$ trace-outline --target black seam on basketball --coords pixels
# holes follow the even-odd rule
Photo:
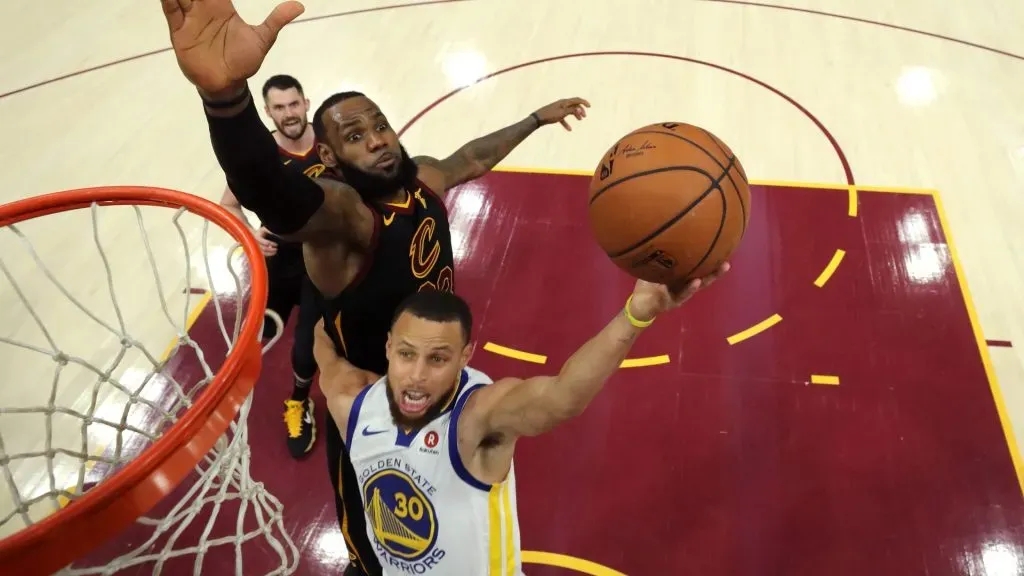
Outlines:
[[[652,174],[671,171],[694,171],[701,172],[711,180],[711,175],[698,167],[678,165],[676,166],[665,167],[638,172],[622,178],[609,184],[603,188],[599,189],[589,200],[588,206],[592,205],[598,197],[602,195],[607,191],[620,184],[629,180]]]
[[[743,226],[741,232],[741,239],[746,227],[746,207],[742,199],[739,195],[739,188],[735,181],[729,173],[736,160],[736,156],[729,153],[720,145],[717,138],[712,134],[701,128],[694,126],[708,137],[720,151],[723,155],[729,159],[729,164],[730,168],[727,168],[707,149],[686,137],[675,133],[655,130],[649,130],[634,132],[634,134],[658,134],[668,136],[685,141],[703,152],[717,165],[725,171],[739,198],[743,215]]]
[[[708,188],[699,196],[679,213],[642,239],[625,249],[613,254],[607,253],[610,258],[617,258],[630,252],[641,246],[657,236],[681,219],[690,211],[698,205],[715,189],[720,187],[721,179],[726,176],[734,163],[730,160],[729,167],[717,178],[712,178],[710,174],[703,170],[695,167],[689,167],[692,171],[699,172],[707,176],[711,182]]]
[[[696,265],[687,272],[683,277],[684,278],[689,279],[691,275],[696,270],[706,261],[717,244],[724,226],[727,213],[727,203],[725,193],[719,186],[717,189],[720,193],[722,204],[722,214],[719,226],[717,231],[705,254]]]
[[[745,232],[747,225],[747,208],[739,192],[739,188],[730,175],[729,179],[734,188],[741,207],[741,213],[743,217],[740,238],[741,240]],[[730,152],[723,147],[723,143],[715,136],[703,128],[696,128],[710,138],[723,155],[730,158]],[[738,173],[745,183],[749,188],[749,183],[741,168],[737,165]],[[736,159],[736,155],[732,155],[730,160]]]

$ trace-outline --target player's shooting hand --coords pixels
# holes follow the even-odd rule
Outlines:
[[[630,304],[630,313],[637,319],[643,321],[650,320],[662,313],[677,307],[690,298],[700,290],[706,288],[730,269],[730,264],[725,262],[715,271],[706,277],[692,280],[679,289],[672,289],[665,285],[638,280],[636,284]]]
[[[567,120],[568,116],[573,115],[577,120],[581,120],[586,117],[586,108],[590,108],[590,103],[585,99],[577,97],[559,100],[539,109],[534,113],[539,120],[541,126],[559,122],[567,131],[573,130]]]
[[[172,46],[181,69],[188,80],[202,91],[213,97],[238,90],[243,82],[257,72],[281,29],[305,11],[301,3],[291,0],[278,5],[261,25],[251,26],[241,19],[230,0],[160,0],[169,29]]]
[[[278,246],[276,242],[270,239],[267,235],[271,234],[268,229],[264,227],[260,227],[255,234],[256,239],[264,256],[272,256],[276,254],[278,250]]]

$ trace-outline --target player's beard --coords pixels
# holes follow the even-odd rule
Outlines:
[[[297,125],[293,124],[292,125],[278,124],[275,122],[276,127],[279,133],[285,137],[293,141],[297,141],[301,139],[305,133],[309,122],[304,118],[300,117]],[[297,129],[299,131],[293,136],[290,132]]]
[[[391,386],[386,386],[388,403],[392,418],[396,426],[413,430],[417,430],[428,424],[440,415],[448,403],[447,400],[453,391],[447,391],[439,400],[435,400],[433,404],[425,411],[423,415],[415,418],[410,418],[402,413],[396,400]]]
[[[351,186],[364,198],[371,201],[378,201],[394,197],[403,188],[415,188],[416,184],[417,166],[404,148],[400,146],[401,156],[397,172],[392,176],[382,176],[366,172],[339,159],[338,170],[346,183]]]

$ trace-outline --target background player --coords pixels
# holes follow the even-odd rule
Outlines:
[[[453,290],[454,268],[446,211],[440,197],[443,191],[484,174],[541,125],[565,122],[569,114],[582,119],[586,102],[580,98],[561,100],[540,109],[520,122],[471,142],[444,160],[421,157],[414,160],[406,154],[382,111],[364,95],[351,92],[331,95],[314,114],[313,125],[318,137],[318,153],[332,175],[342,175],[348,184],[331,178],[311,180],[280,165],[274,140],[260,121],[245,81],[257,71],[281,28],[302,13],[301,3],[287,2],[278,6],[261,26],[248,26],[237,14],[229,0],[161,0],[176,57],[185,76],[196,85],[204,101],[214,151],[232,189],[242,205],[258,214],[268,228],[284,238],[303,242],[307,272],[329,307],[328,324],[339,352],[360,368],[386,370],[387,361],[383,353],[391,315],[403,298],[422,289]],[[333,419],[328,418],[326,437],[330,471],[342,533],[353,556],[353,566],[373,575],[382,573],[366,534],[360,494],[348,457]]]
[[[310,385],[317,369],[312,351],[314,326],[321,313],[317,306],[316,291],[308,278],[303,259],[301,242],[287,241],[276,236],[264,226],[252,230],[266,258],[268,277],[268,295],[267,308],[276,312],[286,325],[294,306],[300,307],[291,352],[293,388],[290,398],[285,401],[284,419],[287,445],[292,456],[298,459],[311,451],[316,439],[315,406],[309,395]],[[274,75],[264,83],[262,90],[266,113],[277,128],[272,132],[281,162],[287,167],[312,178],[319,177],[325,169],[317,152],[314,132],[308,121],[310,105],[298,80],[288,75]],[[228,185],[223,194],[220,204],[248,224],[241,204]],[[276,329],[276,323],[265,322],[263,338],[270,338]]]
[[[515,509],[515,478],[512,462],[518,437],[537,436],[582,413],[624,359],[641,332],[661,313],[678,306],[729,268],[727,263],[709,277],[691,282],[679,293],[671,293],[665,286],[639,281],[626,304],[599,333],[577,350],[554,376],[500,379],[492,384],[487,375],[467,367],[474,348],[471,338],[472,317],[468,305],[455,294],[433,291],[415,293],[401,304],[394,318],[387,343],[388,369],[385,377],[358,368],[335,354],[326,333],[317,329],[316,356],[321,369],[320,383],[331,415],[342,431],[363,497],[371,536],[380,564],[409,574],[521,574],[518,526]]]

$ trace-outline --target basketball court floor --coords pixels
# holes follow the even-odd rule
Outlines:
[[[631,283],[593,244],[586,220],[586,177],[612,142],[637,126],[664,121],[687,121],[714,132],[738,154],[753,185],[750,226],[727,278],[651,328],[585,415],[546,436],[522,441],[515,462],[526,574],[665,575],[670,574],[1015,575],[1024,573],[1024,361],[1024,101],[1024,6],[1003,2],[859,1],[596,0],[583,2],[469,0],[425,2],[308,0],[303,18],[283,33],[253,85],[278,72],[297,76],[314,106],[339,89],[361,89],[383,108],[411,154],[441,156],[558,98],[581,95],[593,104],[585,121],[535,132],[495,172],[449,195],[458,291],[473,304],[479,345],[473,364],[494,377],[551,373],[622,306]],[[0,5],[0,159],[0,203],[64,189],[109,185],[159,185],[216,200],[223,186],[196,95],[177,69],[156,0],[13,2]],[[288,457],[282,436],[282,402],[290,387],[289,338],[267,353],[249,421],[253,476],[282,501],[286,528],[300,550],[299,574],[336,574],[348,562],[324,468],[323,442],[301,463]],[[222,277],[228,242],[221,234],[212,270],[184,261],[175,228],[155,225],[151,245],[165,296],[181,306],[196,342],[215,342],[220,329],[209,302],[231,301],[228,288],[182,300],[209,275]],[[102,305],[106,280],[87,226],[48,225],[41,220],[31,230],[57,278],[82,288],[84,303]],[[3,406],[44,403],[53,366],[35,371],[0,341]],[[16,253],[17,237],[3,230],[0,255],[30,299],[51,297],[32,260]],[[110,258],[139,247],[134,213],[113,208],[103,222]],[[98,339],[72,322],[53,330],[62,348],[81,347],[98,365],[118,342]],[[4,337],[15,338],[29,321],[23,298],[0,280]],[[132,288],[132,273],[116,278],[133,319],[160,305],[152,287]],[[42,433],[0,410],[0,439],[30,447]],[[136,336],[159,349],[175,335],[167,327],[135,322]],[[274,1],[235,0],[243,18],[262,19]],[[62,387],[62,395],[89,397],[88,385]],[[191,362],[171,362],[178,377],[197,370]],[[181,233],[195,239],[201,232],[194,218]],[[101,451],[110,437],[89,439]]]

